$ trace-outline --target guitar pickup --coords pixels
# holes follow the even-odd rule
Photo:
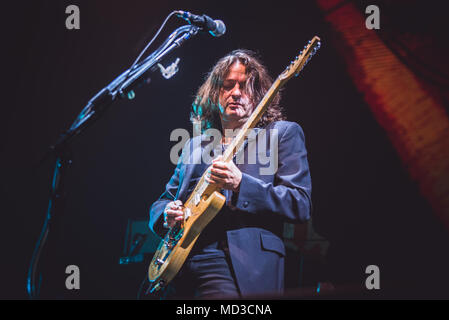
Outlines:
[[[191,210],[189,208],[185,208],[184,213],[184,220],[186,221],[191,215]]]
[[[199,204],[201,200],[201,197],[197,192],[194,197],[194,202],[195,206],[199,206],[197,205]]]

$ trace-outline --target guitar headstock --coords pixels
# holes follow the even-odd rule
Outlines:
[[[319,37],[315,36],[308,43],[296,58],[290,64],[285,70],[281,75],[280,73],[279,79],[281,82],[290,80],[294,76],[298,76],[301,71],[304,67],[310,60],[320,47],[321,45],[321,41]]]

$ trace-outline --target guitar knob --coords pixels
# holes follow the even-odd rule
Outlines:
[[[171,250],[173,247],[173,242],[171,241],[164,241],[164,243],[167,248],[167,249]],[[172,238],[171,239],[172,241]]]
[[[158,282],[151,287],[150,293],[153,293],[159,290],[164,287],[166,283],[165,282],[164,280],[159,280]]]

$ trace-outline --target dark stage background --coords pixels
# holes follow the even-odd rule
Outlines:
[[[180,56],[180,71],[168,82],[157,72],[153,73],[151,84],[136,91],[136,99],[116,102],[101,120],[89,129],[72,144],[73,164],[66,179],[67,189],[66,206],[50,236],[42,261],[42,298],[93,299],[133,299],[146,272],[146,264],[120,265],[128,219],[146,219],[150,205],[160,195],[174,168],[169,159],[170,148],[176,143],[169,140],[170,132],[178,127],[190,130],[189,112],[194,93],[202,82],[206,73],[219,58],[237,47],[258,51],[274,78],[278,75],[310,38],[319,34],[323,45],[299,78],[289,81],[283,93],[283,103],[290,121],[298,122],[304,129],[313,184],[313,227],[330,245],[324,265],[306,271],[302,287],[313,287],[319,282],[331,282],[335,287],[353,284],[363,286],[366,277],[365,268],[372,264],[380,267],[381,289],[400,297],[447,297],[449,261],[447,254],[449,242],[448,232],[434,214],[403,166],[393,146],[349,76],[343,59],[338,53],[331,38],[331,31],[315,1],[275,2],[264,5],[258,2],[174,1],[40,1],[4,4],[3,53],[9,54],[3,60],[8,76],[3,79],[12,87],[3,91],[1,138],[1,257],[2,264],[0,298],[26,299],[26,276],[33,249],[43,223],[47,206],[53,163],[50,158],[39,164],[46,150],[72,122],[90,98],[129,66],[169,12],[178,9],[207,14],[226,23],[227,32],[222,38],[213,38],[206,34],[198,35],[164,61],[165,66]],[[81,273],[81,289],[69,291],[65,287],[65,267],[72,264],[79,266]],[[81,15],[81,30],[67,30],[65,8],[71,4],[79,5]],[[163,39],[182,22],[172,18],[158,40]],[[424,24],[433,20],[429,10],[424,10],[417,20]],[[288,271],[290,275],[299,272],[294,263]],[[407,20],[407,8],[403,10],[400,15]]]

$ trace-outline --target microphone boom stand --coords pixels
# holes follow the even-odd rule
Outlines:
[[[130,92],[134,96],[133,89],[149,78],[146,74],[149,69],[159,62],[169,53],[176,48],[180,47],[183,43],[199,32],[200,28],[193,25],[186,25],[176,29],[158,49],[151,54],[144,60],[124,72],[99,92],[91,99],[78,116],[70,128],[70,129],[63,133],[44,158],[50,154],[54,155],[56,162],[54,169],[49,202],[45,219],[41,232],[32,255],[27,277],[27,291],[30,299],[34,299],[38,297],[40,291],[41,277],[39,277],[39,283],[36,283],[36,274],[39,260],[50,230],[55,219],[56,209],[61,208],[65,197],[64,190],[64,183],[67,170],[72,162],[70,158],[69,147],[71,141],[99,118],[117,98],[129,97]]]

